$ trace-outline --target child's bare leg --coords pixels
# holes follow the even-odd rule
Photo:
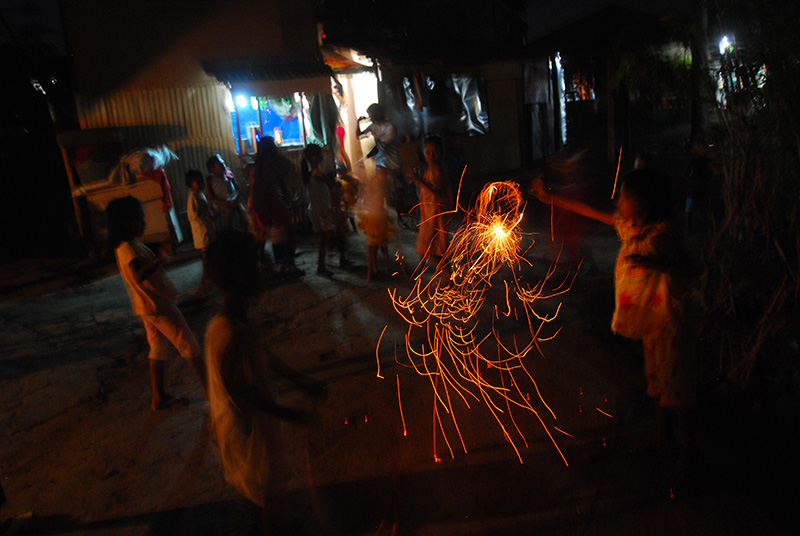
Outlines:
[[[367,278],[369,281],[376,272],[377,254],[377,245],[367,245]]]
[[[187,361],[200,382],[204,392],[204,396],[206,400],[208,400],[207,385],[207,379],[205,363],[202,357],[195,357],[191,358],[188,358]]]
[[[165,365],[164,360],[150,359],[150,367],[151,385],[153,394],[152,401],[152,409],[155,410],[159,409],[172,398],[165,391],[164,387]]]
[[[381,248],[380,248],[384,258],[384,261],[387,274],[391,274],[390,266],[389,261],[388,247],[386,246],[381,246]]]
[[[321,275],[331,275],[331,273],[328,269],[326,263],[326,258],[328,250],[328,247],[331,241],[331,232],[325,231],[320,234],[320,241],[318,255],[318,264],[317,273]]]

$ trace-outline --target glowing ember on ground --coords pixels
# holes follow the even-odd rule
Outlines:
[[[539,342],[551,339],[558,332],[553,328],[544,330],[557,315],[561,304],[549,314],[538,311],[537,301],[560,295],[569,290],[570,281],[564,281],[549,291],[547,283],[555,271],[555,265],[551,266],[544,277],[532,286],[521,283],[520,264],[529,262],[521,255],[520,247],[523,237],[519,225],[523,216],[523,201],[518,185],[512,182],[495,182],[483,187],[473,211],[465,214],[464,222],[454,234],[442,261],[436,269],[430,269],[423,258],[408,297],[399,296],[396,289],[388,291],[396,310],[409,325],[406,335],[406,360],[399,361],[430,380],[434,396],[434,459],[438,460],[436,444],[437,429],[441,432],[451,456],[455,456],[447,431],[456,430],[463,451],[467,450],[456,416],[459,401],[468,409],[473,402],[483,402],[498,423],[506,440],[512,445],[520,461],[519,439],[527,446],[527,441],[514,416],[514,411],[528,411],[533,413],[567,464],[550,431],[555,414],[544,400],[529,369],[530,353],[535,347],[540,353]],[[486,294],[492,289],[493,277],[502,269],[506,269],[497,282],[498,296]],[[503,324],[513,321],[513,329],[504,328]],[[537,393],[532,403],[530,392]]]

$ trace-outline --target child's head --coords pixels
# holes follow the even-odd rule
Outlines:
[[[671,193],[668,185],[661,176],[648,167],[629,172],[624,178],[617,205],[624,218],[639,217],[646,223],[652,223],[671,220],[672,202]]]
[[[323,150],[321,146],[312,143],[306,146],[303,151],[303,157],[310,165],[313,168],[317,167],[323,160],[324,156]]]
[[[238,231],[231,231],[221,235],[209,245],[206,251],[206,264],[209,278],[225,293],[235,293],[244,296],[256,294],[258,284],[258,256],[256,244],[251,234]]]
[[[198,191],[202,191],[205,187],[205,178],[203,174],[200,170],[196,169],[190,169],[185,176],[185,183],[187,187],[193,190]]]
[[[372,122],[379,122],[385,120],[385,113],[382,106],[378,102],[370,105],[367,109],[367,114]]]
[[[225,162],[219,154],[213,154],[206,160],[206,167],[209,172],[216,175],[220,175],[224,174],[225,170]]]
[[[634,169],[642,169],[650,166],[652,158],[648,153],[641,152],[637,153],[634,159]]]
[[[438,162],[441,158],[443,147],[441,138],[437,136],[429,136],[425,138],[424,145],[424,158],[427,163]]]
[[[271,157],[279,154],[278,148],[276,144],[275,140],[273,136],[262,136],[257,143],[257,157]]]
[[[146,227],[146,223],[142,206],[140,200],[132,196],[126,196],[126,197],[114,199],[108,205],[106,209],[106,215],[109,234],[109,240],[113,248],[121,242],[130,240],[143,235]]]

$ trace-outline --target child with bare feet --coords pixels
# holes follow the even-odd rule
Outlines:
[[[250,307],[258,293],[258,275],[257,252],[252,235],[235,231],[221,236],[208,247],[209,275],[222,292],[221,310],[209,321],[205,337],[205,351],[208,362],[209,394],[212,423],[227,482],[261,509],[261,521],[264,534],[298,534],[297,528],[289,524],[283,493],[286,481],[286,466],[281,434],[281,421],[304,422],[310,417],[308,412],[283,406],[277,403],[270,389],[272,379],[269,370],[274,365],[271,354],[262,344],[256,327],[249,317]]]
[[[167,341],[171,343],[187,361],[205,390],[206,386],[206,372],[199,345],[181,312],[174,304],[177,294],[158,258],[152,250],[136,239],[144,234],[146,223],[141,201],[132,196],[111,200],[106,210],[110,242],[114,248],[116,261],[130,299],[133,311],[143,322],[149,347],[150,372],[152,391],[152,410],[159,410],[184,401],[166,393],[164,387],[165,361],[168,351]]]

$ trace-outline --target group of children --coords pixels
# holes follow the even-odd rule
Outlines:
[[[309,202],[308,213],[313,230],[319,237],[317,275],[332,276],[326,256],[331,248],[338,250],[340,267],[352,266],[346,255],[348,223],[356,228],[354,212],[367,241],[367,280],[378,274],[377,263],[378,252],[382,252],[387,274],[390,270],[388,244],[397,220],[393,184],[401,170],[394,126],[386,119],[380,106],[376,104],[368,109],[372,124],[359,135],[371,133],[375,139],[376,149],[370,173],[363,173],[356,181],[341,153],[335,159],[321,146],[311,143],[304,148],[302,173]],[[256,237],[262,264],[269,262],[264,247],[268,238],[272,243],[273,255],[283,274],[299,275],[303,273],[294,263],[294,241],[292,237],[292,215],[285,197],[286,168],[291,165],[278,151],[271,137],[260,139],[256,162],[245,169],[250,188],[249,210],[245,210],[239,188],[219,154],[211,155],[206,164],[209,174],[207,179],[197,168],[186,173],[185,180],[188,189],[187,210],[195,248],[204,252],[215,236],[217,228],[231,230],[235,218]],[[425,139],[421,147],[424,157],[422,169],[404,171],[408,182],[417,184],[420,219],[416,249],[421,259],[436,265],[444,254],[448,241],[448,227],[453,204],[450,182],[442,165],[442,143],[440,138],[433,136]],[[202,298],[210,293],[211,285],[204,268],[202,281],[192,297]],[[337,173],[336,160],[341,160],[345,166],[342,173]],[[223,216],[222,226],[216,222],[215,211]]]
[[[190,190],[187,204],[195,247],[203,252],[203,287],[214,284],[222,291],[221,308],[206,327],[204,353],[183,315],[175,304],[177,294],[168,277],[159,256],[139,240],[146,230],[145,214],[140,200],[130,195],[109,202],[106,212],[110,242],[134,312],[142,321],[149,346],[150,378],[153,410],[161,410],[186,401],[165,391],[165,361],[171,344],[185,358],[201,384],[210,410],[227,480],[261,509],[265,534],[277,525],[285,527],[286,516],[278,493],[283,452],[280,440],[279,420],[300,421],[308,419],[305,413],[278,405],[269,389],[269,355],[247,313],[258,292],[259,245],[253,234],[229,229],[230,219],[226,217],[224,230],[216,236],[214,212],[206,194],[208,185],[202,172],[193,169],[186,173],[186,183]],[[310,200],[310,219],[320,238],[318,274],[329,275],[325,261],[328,248],[347,221],[346,212],[342,213],[339,191],[331,176],[323,173],[325,155],[322,147],[311,144],[304,149],[304,159],[307,164],[306,183]],[[438,218],[437,210],[448,203],[449,187],[438,163],[441,152],[441,143],[432,139],[425,143],[426,172],[414,177],[423,192],[422,240],[417,249],[427,254],[441,255],[446,244],[446,222]],[[382,249],[388,266],[387,244],[389,232],[385,184],[364,192],[362,208],[368,200],[375,203],[374,210],[364,210],[360,221],[368,236],[368,276],[374,275],[377,249]],[[209,171],[225,176],[223,161],[216,155],[209,160]],[[234,213],[240,200],[235,188],[229,188],[230,199],[224,201]],[[267,197],[254,186],[257,218],[259,205]],[[344,247],[340,246],[340,264],[347,264]]]
[[[143,323],[148,343],[153,410],[162,410],[184,400],[165,392],[165,361],[171,344],[185,358],[198,378],[210,407],[211,416],[227,481],[261,508],[264,533],[269,534],[277,528],[286,531],[287,515],[281,504],[280,472],[283,467],[279,420],[303,421],[308,419],[307,413],[279,405],[270,392],[268,368],[270,357],[247,313],[258,292],[258,254],[252,234],[234,230],[224,233],[208,245],[205,256],[208,277],[222,292],[221,308],[207,325],[203,352],[180,310],[174,304],[176,293],[157,255],[137,239],[144,234],[146,224],[141,202],[132,195],[111,201],[107,208],[109,235],[133,311]]]
[[[117,262],[135,314],[141,318],[149,345],[150,378],[153,410],[165,409],[179,401],[164,390],[164,362],[170,342],[188,362],[203,387],[210,409],[227,480],[262,509],[265,530],[286,520],[276,493],[283,448],[280,443],[279,420],[304,421],[307,414],[278,405],[269,390],[268,355],[247,313],[258,291],[258,245],[251,234],[227,230],[214,241],[213,213],[205,194],[204,174],[192,169],[185,177],[191,191],[188,204],[196,248],[204,251],[205,277],[222,291],[221,309],[208,325],[205,337],[205,357],[179,309],[174,304],[176,294],[157,255],[136,239],[144,234],[146,224],[141,204],[134,196],[116,199],[107,206],[109,231]],[[692,269],[670,222],[670,198],[662,180],[649,169],[636,169],[625,176],[614,213],[602,211],[576,200],[554,195],[539,178],[532,183],[528,192],[540,200],[615,227],[621,244],[614,270],[615,306],[611,329],[622,336],[642,341],[648,393],[656,402],[660,436],[666,434],[668,415],[676,415],[681,451],[678,465],[685,465],[691,452],[692,434],[689,415],[696,399],[691,309],[686,296]],[[440,139],[434,137],[424,140],[424,171],[407,175],[419,186],[420,220],[416,249],[421,258],[438,268],[448,244],[448,229],[453,201],[449,180],[441,165],[442,147]],[[326,252],[347,221],[338,207],[338,189],[324,169],[324,148],[311,144],[303,150],[312,225],[320,236],[317,273],[327,276]],[[387,181],[370,180],[359,191],[360,222],[368,237],[367,277],[375,276],[377,251],[386,253],[389,230]],[[342,246],[340,263],[347,264]]]

